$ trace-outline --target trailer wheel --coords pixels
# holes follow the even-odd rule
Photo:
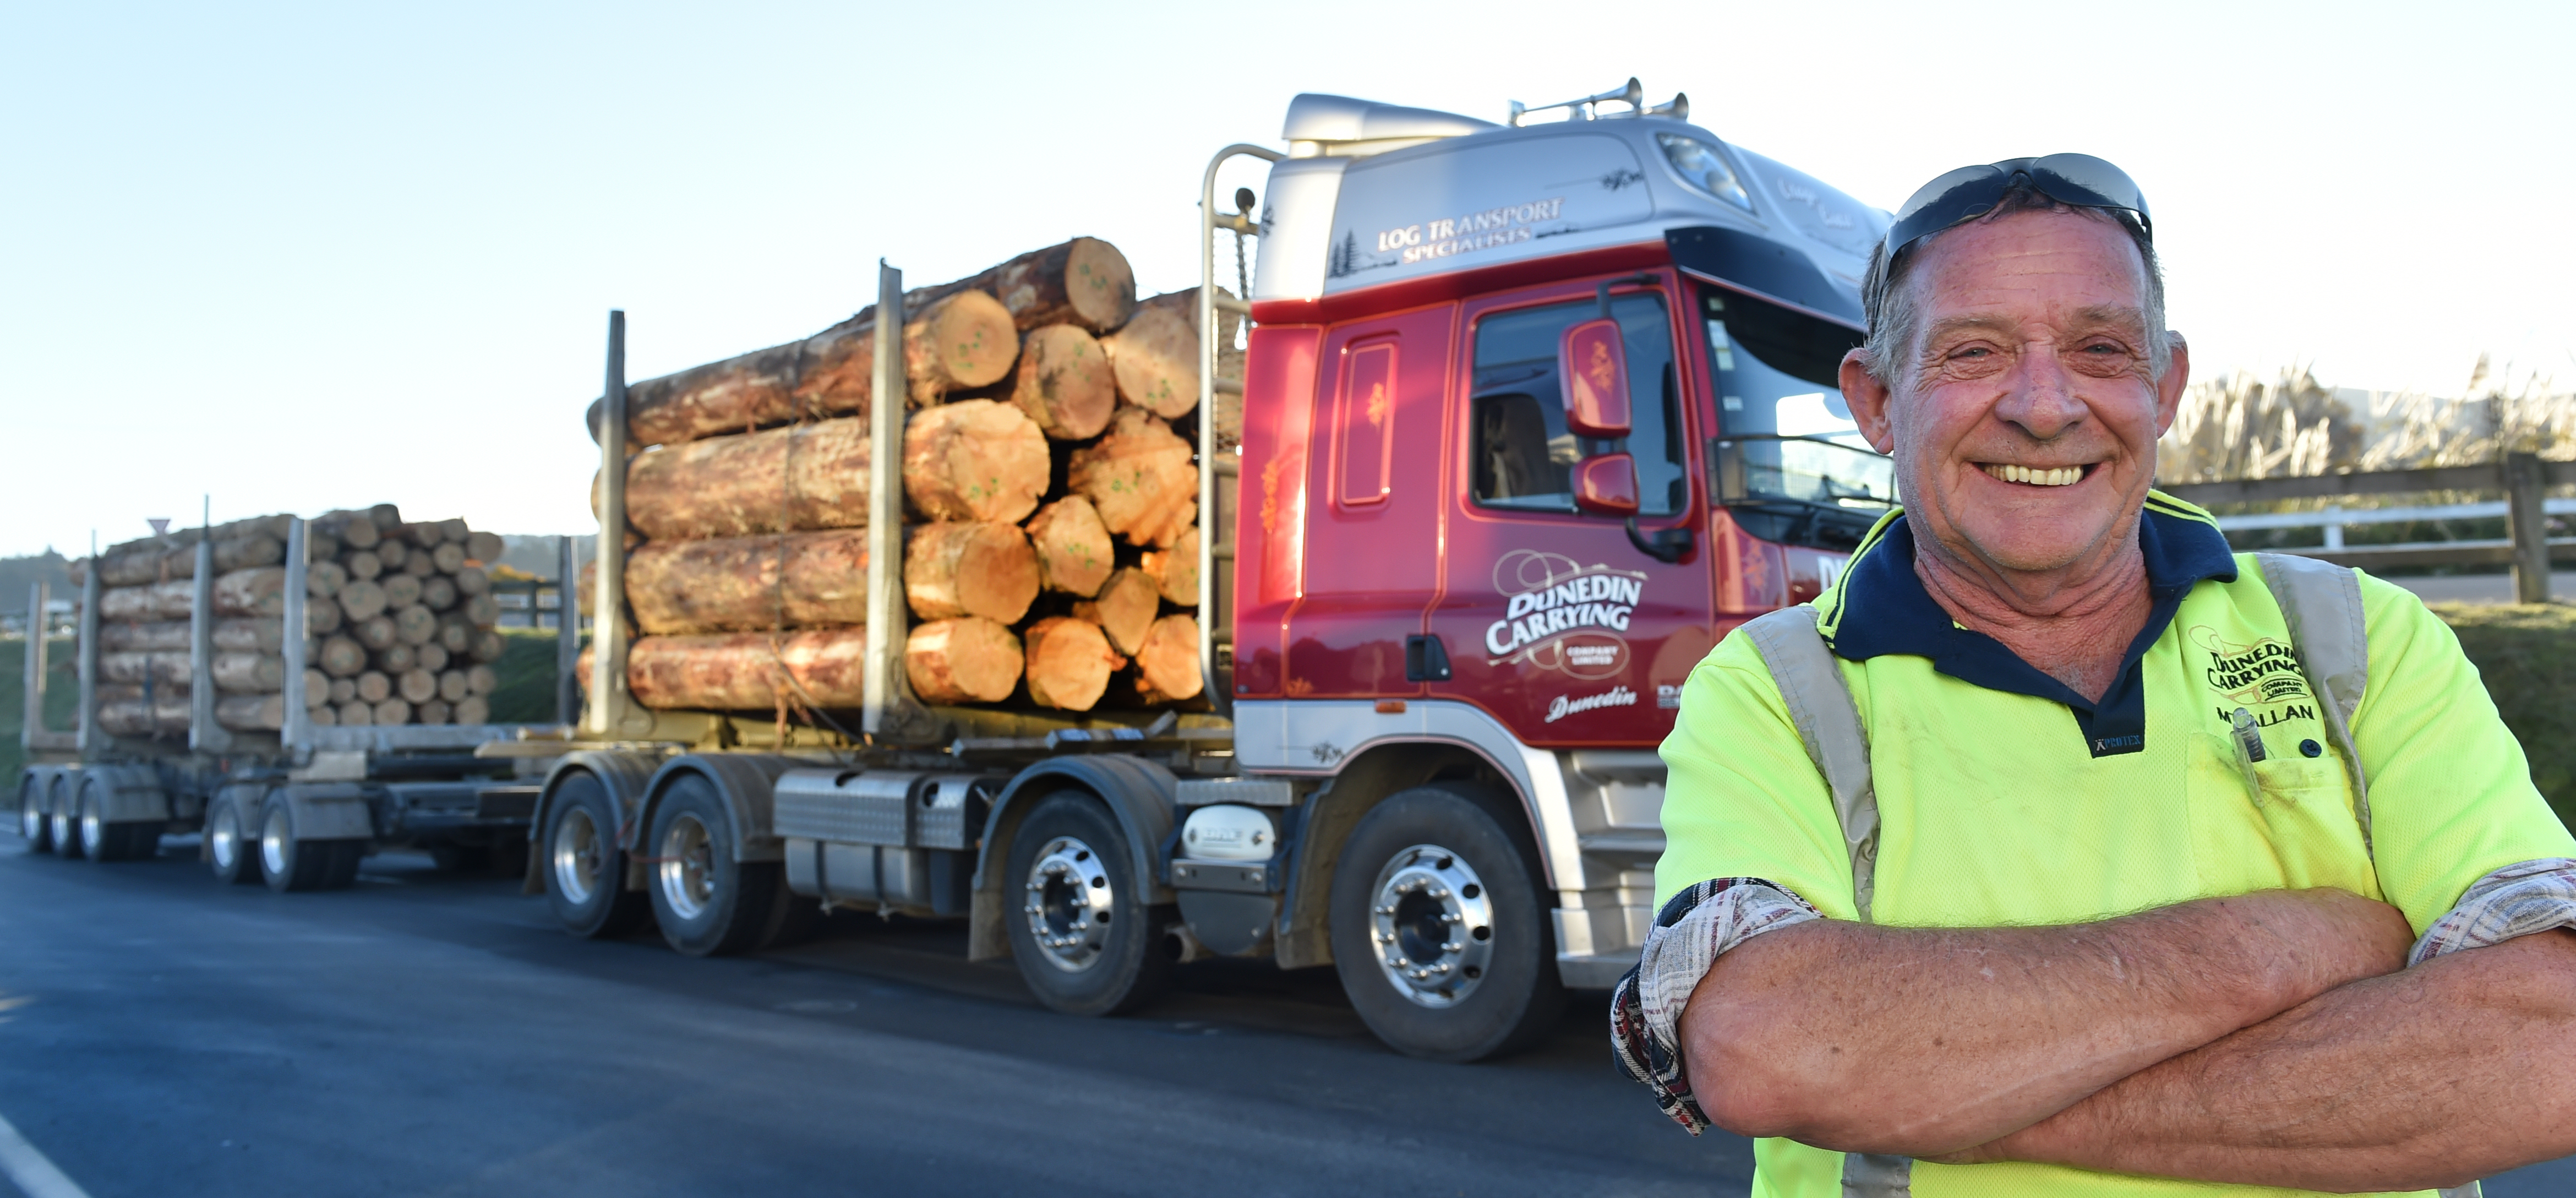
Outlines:
[[[51,820],[45,805],[45,794],[50,782],[49,772],[41,769],[31,769],[23,772],[19,791],[20,831],[30,853],[46,853],[53,849]]]
[[[49,821],[50,839],[55,852],[66,859],[79,859],[84,855],[79,833],[79,818],[71,797],[56,792],[50,805]]]
[[[298,840],[294,837],[292,807],[281,795],[267,801],[262,816],[258,846],[260,870],[270,889],[281,893],[345,888],[353,884],[364,853],[364,842],[352,840]]]
[[[558,788],[542,839],[544,856],[541,869],[550,906],[565,931],[583,938],[618,937],[634,929],[651,907],[648,895],[624,889],[625,858],[617,844],[619,819],[614,800],[596,776],[580,772],[566,777]]]
[[[219,798],[212,806],[207,815],[205,837],[207,859],[216,878],[223,883],[242,885],[257,884],[262,878],[257,840],[249,834],[239,803],[229,798]]]
[[[705,778],[686,774],[673,780],[658,809],[646,842],[654,859],[648,888],[655,916],[666,940],[676,951],[693,956],[728,955],[757,949],[774,931],[775,902],[785,890],[781,863],[735,861],[731,827],[722,801]]]
[[[1433,784],[1397,793],[1367,813],[1353,829],[1339,856],[1331,891],[1331,938],[1339,976],[1359,1015],[1382,1041],[1411,1056],[1457,1062],[1478,1060],[1524,1046],[1554,1025],[1565,998],[1555,967],[1550,920],[1523,849],[1488,809],[1462,789]]]
[[[1100,1017],[1132,1010],[1158,995],[1169,984],[1173,962],[1160,948],[1158,931],[1172,916],[1147,907],[1146,880],[1133,876],[1132,855],[1120,827],[1102,805],[1081,793],[1066,791],[1044,798],[1017,829],[1009,857],[1007,881],[1021,885],[1019,912],[1004,915],[1016,965],[1029,987],[1048,1008],[1070,1014]]]
[[[166,825],[161,821],[108,822],[103,800],[93,789],[99,783],[84,781],[78,793],[78,834],[82,856],[93,862],[124,861],[157,855],[161,830]]]

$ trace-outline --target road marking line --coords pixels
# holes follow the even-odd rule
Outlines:
[[[30,1198],[88,1198],[87,1193],[59,1169],[10,1125],[4,1117],[0,1117],[0,1169]]]

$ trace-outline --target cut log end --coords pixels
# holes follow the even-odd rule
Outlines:
[[[906,321],[902,337],[911,399],[916,404],[932,404],[949,392],[984,386],[1006,377],[1020,349],[1018,332],[1008,310],[988,292],[970,288],[937,299]]]
[[[1193,525],[1179,537],[1169,551],[1149,551],[1142,555],[1142,568],[1156,583],[1163,598],[1179,606],[1195,607],[1201,599],[1200,552],[1202,531]]]
[[[1014,523],[1026,519],[1050,484],[1051,464],[1045,439],[1034,422],[1016,407],[987,400],[968,400],[927,409],[912,417],[905,432],[902,474],[905,490],[913,505],[930,519]]]
[[[1159,595],[1154,582],[1142,570],[1127,568],[1115,571],[1102,586],[1097,600],[1074,605],[1074,614],[1101,627],[1111,646],[1124,654],[1132,655],[1142,648],[1145,638],[1159,611]]]
[[[1047,437],[1058,440],[1087,440],[1105,429],[1118,404],[1116,386],[1109,360],[1097,340],[1080,328],[1069,324],[1044,326],[1029,333],[1024,343],[1011,400],[1029,415]]]
[[[1071,454],[1068,476],[1070,488],[1090,499],[1105,527],[1137,546],[1169,549],[1196,520],[1199,477],[1191,445],[1173,433],[1163,420],[1141,409],[1122,408],[1113,419],[1109,432],[1095,444]]]
[[[1176,613],[1154,621],[1136,658],[1138,672],[1137,687],[1148,703],[1178,702],[1196,698],[1205,690],[1199,655],[1199,627],[1194,617]]]
[[[1093,504],[1084,496],[1072,495],[1047,506],[1026,527],[1038,560],[1043,588],[1084,597],[1096,595],[1114,567],[1114,545]]]
[[[1052,616],[1032,624],[1026,634],[1026,679],[1031,699],[1038,704],[1073,711],[1089,711],[1105,693],[1109,677],[1126,663],[1112,648],[1099,626],[1085,620]]]
[[[929,703],[998,702],[1011,696],[1024,666],[1022,645],[1006,626],[989,619],[968,616],[928,622],[913,629],[908,636],[905,657],[906,673],[917,698]]]
[[[1007,523],[942,522],[913,528],[903,571],[907,599],[915,615],[929,621],[972,615],[1010,625],[1023,617],[1040,589],[1040,572],[1036,556],[1022,530]]]

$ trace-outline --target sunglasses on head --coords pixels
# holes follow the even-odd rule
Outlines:
[[[2141,190],[2119,167],[2091,155],[2064,153],[2038,157],[2019,158],[1951,170],[1919,188],[1895,215],[1884,240],[1888,261],[1922,238],[1987,214],[2015,185],[2024,184],[2053,200],[2071,206],[2116,209],[2132,213],[2152,238],[2152,222]]]

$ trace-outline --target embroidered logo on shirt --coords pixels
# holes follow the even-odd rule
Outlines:
[[[2248,645],[2228,641],[2206,625],[2190,627],[2187,634],[2194,644],[2213,656],[2204,676],[2210,689],[2230,703],[2242,705],[2273,704],[2310,698],[2310,693],[2292,647],[2287,642],[2263,637]]]

